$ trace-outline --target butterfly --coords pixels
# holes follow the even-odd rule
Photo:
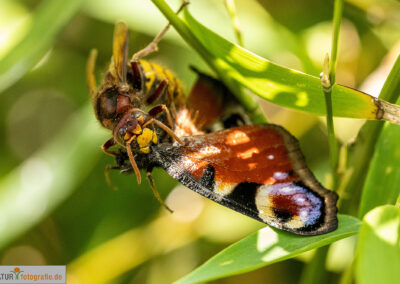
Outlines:
[[[118,23],[115,30],[113,45],[113,58],[101,88],[97,89],[93,74],[95,54],[93,52],[88,63],[88,80],[95,113],[102,126],[112,131],[112,136],[103,146],[103,151],[115,157],[117,165],[108,167],[126,172],[135,172],[138,182],[141,182],[139,169],[145,169],[154,194],[161,204],[170,210],[160,197],[151,174],[153,167],[161,167],[172,177],[190,189],[218,203],[278,229],[301,235],[315,235],[327,233],[337,228],[337,194],[322,187],[307,167],[298,142],[291,134],[282,127],[273,124],[245,125],[209,132],[214,121],[222,121],[225,103],[232,97],[226,87],[219,81],[201,73],[188,99],[184,96],[180,83],[170,71],[156,64],[145,61],[140,58],[152,51],[166,29],[147,47],[128,60],[128,34],[126,24]]]
[[[317,181],[311,171],[307,168],[297,140],[287,131],[282,127],[271,124],[261,124],[236,127],[205,134],[187,136],[181,137],[184,145],[177,143],[161,143],[151,147],[151,155],[140,155],[136,157],[139,167],[150,171],[154,167],[161,167],[172,177],[190,189],[218,203],[276,228],[300,235],[315,235],[322,234],[335,230],[337,226],[336,207],[337,195],[333,192],[326,189]]]

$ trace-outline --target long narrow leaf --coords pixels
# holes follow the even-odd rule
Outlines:
[[[369,172],[369,168],[376,149],[376,144],[380,136],[384,123],[375,121],[367,121],[360,130],[357,136],[356,141],[349,149],[349,157],[347,167],[352,173],[343,191],[351,193],[348,199],[343,200],[343,204],[340,208],[345,212],[352,212],[357,213],[354,204],[359,202],[361,196],[361,205],[358,213],[362,215],[369,210],[378,205],[383,205],[391,200],[386,198],[391,196],[389,192],[394,189],[384,188],[383,192],[372,186],[364,189],[366,177]],[[378,98],[386,100],[390,102],[395,102],[399,103],[398,97],[400,93],[400,56],[398,56],[396,61],[388,76]],[[398,148],[395,141],[389,141],[384,137],[381,143],[385,140],[390,144],[380,146],[380,153],[387,151],[381,147],[389,146],[390,150],[394,156]],[[377,158],[373,164],[375,168],[370,175],[382,174],[383,165],[382,160]],[[395,138],[398,127],[390,128],[385,132],[389,139]],[[393,166],[398,165],[395,160],[391,160],[387,161]],[[377,183],[389,185],[387,180],[380,182],[378,177]],[[386,178],[386,172],[380,179]],[[388,133],[392,128],[395,133]],[[373,182],[370,177],[368,182]]]
[[[261,97],[276,104],[319,115],[325,115],[326,111],[319,78],[277,65],[242,48],[224,39],[202,25],[193,18],[189,12],[185,12],[185,19],[190,29],[196,37],[203,45],[214,59],[215,69],[219,70],[218,74],[224,74],[222,80],[227,76],[234,79]],[[373,97],[359,91],[339,85],[333,86],[332,96],[333,112],[334,116],[359,118],[376,119],[378,108],[376,101]]]
[[[298,236],[281,231],[266,227],[257,232],[252,234],[229,247],[210,259],[201,266],[180,280],[176,282],[176,284],[204,282],[227,276],[246,272],[280,261],[294,257],[303,252],[329,244],[343,238],[348,237],[357,233],[360,225],[360,221],[354,217],[343,215],[339,215],[339,227],[336,231],[323,235],[308,237]]]
[[[237,82],[249,89],[259,96],[276,104],[287,107],[319,115],[326,115],[325,105],[319,78],[277,65],[222,38],[196,21],[185,8],[184,20],[181,20],[163,0],[152,0],[178,32],[203,58],[232,91],[235,92],[232,82]],[[332,93],[333,116],[372,119],[382,119],[380,111],[381,104],[375,98],[356,90],[335,84]],[[389,111],[393,114],[392,121],[400,123],[400,106],[393,106]],[[249,100],[245,104],[247,109],[255,108],[254,102],[247,98],[243,99],[239,93],[239,100]]]
[[[395,204],[396,200],[400,193],[400,149],[399,145],[400,137],[400,126],[387,123],[386,124],[382,131],[376,144],[374,153],[363,190],[359,212],[360,217],[364,216],[370,210],[377,206],[387,204]]]
[[[363,220],[359,236],[359,241],[357,249],[357,256],[356,275],[357,283],[363,284],[376,283],[400,283],[400,277],[400,208],[393,206],[387,205],[376,208],[368,213]]]

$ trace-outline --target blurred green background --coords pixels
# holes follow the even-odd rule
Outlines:
[[[39,1],[0,0],[0,135],[0,264],[67,264],[68,283],[169,283],[185,275],[226,246],[260,228],[262,224],[213,203],[180,186],[162,171],[155,170],[154,177],[160,191],[175,212],[171,215],[158,205],[146,182],[138,186],[135,177],[112,172],[111,178],[119,190],[112,191],[104,180],[104,168],[114,160],[100,152],[100,146],[111,134],[102,129],[92,113],[86,81],[85,66],[90,49],[94,47],[99,50],[96,75],[99,83],[110,61],[114,23],[119,20],[125,20],[130,28],[130,53],[137,51],[151,41],[167,22],[160,13],[148,0]],[[326,52],[330,51],[332,1],[305,0],[299,1],[235,0],[245,48],[278,64],[318,76]],[[337,72],[337,82],[377,96],[400,49],[400,3],[393,0],[346,0],[342,25]],[[284,126],[298,137],[309,165],[323,184],[329,172],[329,158],[324,119],[272,105],[262,100],[261,104],[269,121]],[[188,93],[196,77],[187,67],[194,65],[203,70],[209,70],[197,54],[171,29],[161,43],[159,52],[146,58],[171,69],[182,81]],[[269,266],[250,273],[219,280],[215,283],[263,283],[267,280],[276,283],[296,283],[300,276],[302,267],[312,253],[307,253],[298,258]],[[222,0],[192,0],[189,9],[200,22],[230,40],[236,41],[230,19]],[[352,259],[353,241],[350,237],[331,246],[327,266],[333,280],[347,267]],[[345,144],[355,136],[363,120],[335,119],[337,136]],[[176,8],[179,1],[168,2]]]

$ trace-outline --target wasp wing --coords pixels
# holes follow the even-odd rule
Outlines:
[[[125,85],[127,81],[127,71],[128,49],[128,38],[129,38],[127,25],[123,22],[118,22],[115,27],[114,33],[113,44],[113,62],[114,70],[120,84],[121,85]]]
[[[234,210],[277,228],[301,235],[315,235],[329,232],[337,228],[336,205],[337,195],[321,186],[306,165],[297,140],[285,130],[278,126],[269,124],[245,126],[215,132],[208,134],[183,137],[184,146],[167,143],[158,145],[153,150],[152,158],[154,163],[162,167],[174,178],[189,188],[206,197]]]

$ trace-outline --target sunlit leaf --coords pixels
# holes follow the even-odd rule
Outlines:
[[[400,208],[389,205],[376,208],[365,215],[360,231],[359,237],[359,241],[357,249],[357,256],[356,275],[357,283],[363,284],[374,283],[400,283],[400,277]]]
[[[257,232],[252,234],[227,248],[212,258],[176,283],[192,283],[203,282],[227,276],[246,272],[280,261],[294,257],[303,252],[329,244],[338,240],[348,237],[357,233],[360,225],[360,221],[354,217],[343,215],[339,215],[339,226],[337,230],[327,234],[316,236],[307,237],[295,235],[267,227],[262,229]]]
[[[186,9],[184,13],[185,21],[178,18],[163,0],[152,0],[180,34],[203,58],[231,90],[235,92],[234,82],[238,82],[261,97],[274,103],[283,106],[319,115],[325,115],[325,103],[319,78],[277,65],[222,38],[196,21]],[[372,97],[359,91],[339,85],[334,85],[332,95],[333,115],[341,117],[376,119],[379,108],[376,104],[376,100]],[[242,104],[249,110],[257,108],[249,97],[244,97],[236,92]]]

